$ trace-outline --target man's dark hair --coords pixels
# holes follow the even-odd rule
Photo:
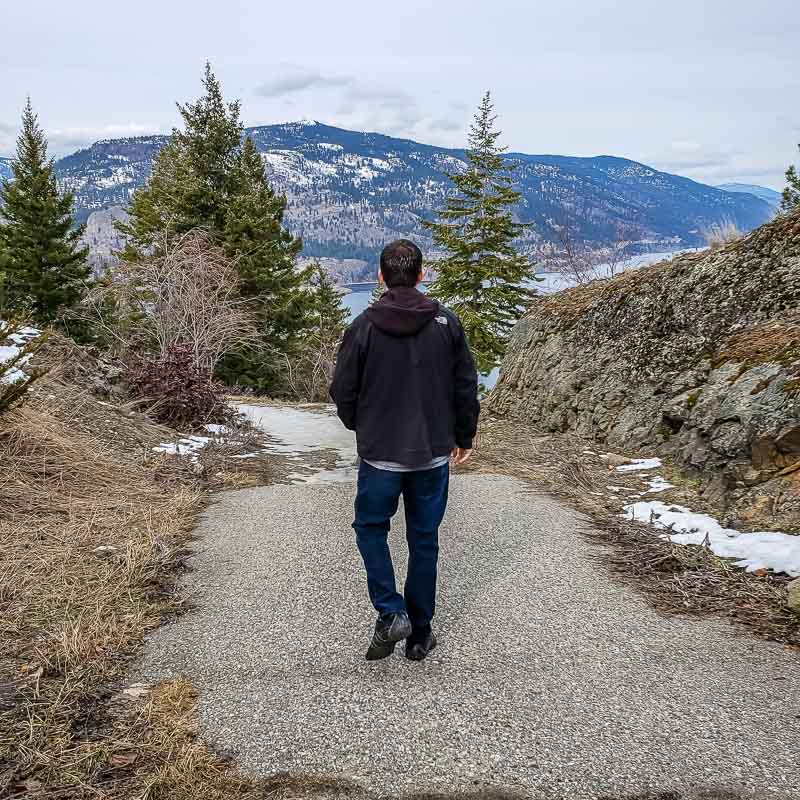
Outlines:
[[[399,287],[414,287],[421,271],[423,258],[421,250],[412,241],[405,239],[400,239],[392,242],[385,247],[380,255],[380,268],[385,283],[388,288]]]

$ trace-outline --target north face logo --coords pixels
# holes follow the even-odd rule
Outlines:
[[[440,324],[443,325],[448,325],[448,321],[446,317],[442,315],[440,316],[435,317],[435,321]]]

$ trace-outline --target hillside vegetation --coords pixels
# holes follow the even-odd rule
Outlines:
[[[377,134],[350,131],[316,123],[293,123],[245,129],[263,158],[272,187],[288,196],[286,223],[293,234],[303,237],[306,255],[372,260],[386,242],[403,235],[416,240],[427,250],[432,241],[420,222],[443,204],[451,186],[446,174],[464,169],[466,153]],[[773,207],[753,195],[729,193],[625,159],[610,157],[584,158],[514,153],[510,157],[518,163],[514,182],[522,197],[518,209],[519,221],[533,224],[521,240],[522,250],[529,255],[541,255],[558,237],[553,226],[569,224],[575,238],[597,244],[612,241],[620,224],[636,230],[638,238],[665,250],[702,244],[702,228],[726,219],[747,231],[771,218]],[[58,161],[55,168],[62,186],[75,192],[79,217],[84,220],[92,211],[128,205],[134,190],[144,185],[157,152],[167,143],[168,137],[156,136],[103,141]]]

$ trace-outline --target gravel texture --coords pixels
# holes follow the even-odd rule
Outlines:
[[[425,663],[408,662],[399,650],[387,661],[368,663],[363,657],[374,620],[351,527],[354,484],[280,485],[228,493],[205,514],[187,586],[197,610],[151,635],[138,677],[153,681],[185,673],[201,691],[200,714],[204,736],[214,746],[236,757],[244,771],[265,775],[281,772],[335,776],[356,781],[372,795],[383,797],[435,792],[507,790],[532,798],[596,798],[676,791],[680,797],[800,798],[800,655],[775,645],[739,636],[726,623],[660,617],[638,596],[610,580],[579,530],[589,522],[564,506],[512,479],[476,475],[453,478],[450,506],[441,534],[441,576],[436,630],[441,645]],[[403,526],[400,517],[392,533],[397,572],[405,573]]]

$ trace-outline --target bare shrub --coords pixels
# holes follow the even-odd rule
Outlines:
[[[255,319],[246,301],[238,296],[238,274],[235,262],[228,258],[203,230],[196,229],[174,239],[165,233],[155,255],[140,262],[119,264],[103,284],[87,297],[85,308],[93,323],[123,357],[131,350],[143,350],[162,356],[175,345],[191,350],[194,364],[212,373],[220,357],[245,346],[252,346],[258,337]]]
[[[156,355],[133,356],[129,362],[125,378],[133,395],[152,404],[149,411],[158,421],[180,429],[189,428],[212,422],[224,422],[230,414],[225,402],[225,391],[223,385],[214,380],[209,367],[196,361],[195,355],[189,346],[172,343],[162,352]]]
[[[713,223],[701,229],[701,232],[709,248],[714,249],[727,245],[742,238],[743,234],[734,221],[730,219],[725,219],[721,221]]]
[[[632,254],[633,247],[641,237],[642,233],[636,226],[620,222],[614,222],[612,226],[614,230],[613,236],[604,246],[597,247],[578,237],[575,222],[565,218],[552,226],[561,251],[556,259],[559,266],[576,284],[583,284],[597,279],[613,277],[623,270],[625,262]]]

